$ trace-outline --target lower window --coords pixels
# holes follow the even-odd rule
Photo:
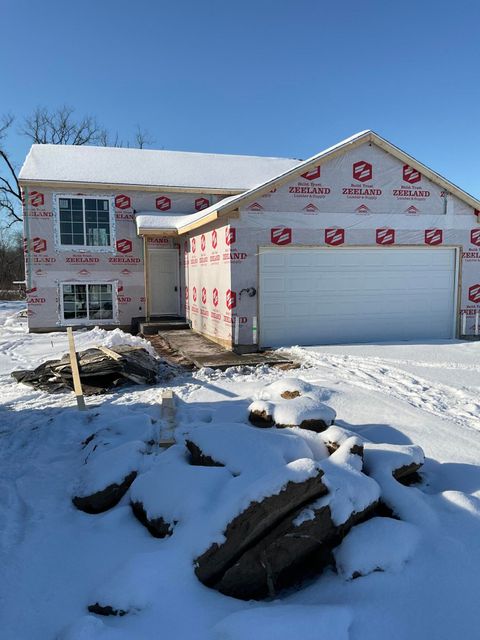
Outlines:
[[[114,319],[113,284],[72,284],[61,284],[62,298],[62,308],[63,320],[67,321],[110,320]]]

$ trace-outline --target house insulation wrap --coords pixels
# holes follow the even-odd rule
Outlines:
[[[132,318],[145,316],[146,310],[144,254],[144,238],[137,236],[134,211],[138,209],[156,209],[160,211],[167,209],[171,216],[193,212],[209,206],[218,199],[216,195],[172,193],[165,194],[140,191],[104,191],[84,189],[73,193],[69,189],[58,190],[40,186],[26,190],[26,203],[24,203],[25,248],[28,314],[30,331],[47,331],[71,324],[119,326],[130,329]],[[110,246],[94,246],[86,248],[74,248],[62,246],[59,241],[58,206],[60,198],[72,195],[107,199],[110,204],[110,228],[112,236]],[[64,283],[75,284],[89,283],[113,285],[113,318],[107,322],[103,318],[82,319],[77,322],[63,319],[61,288]],[[148,255],[153,261],[156,252],[175,249],[180,263],[180,239],[170,237],[151,237],[146,239]],[[183,312],[181,299],[184,272],[180,270],[179,277],[177,314]]]
[[[73,323],[65,317],[61,292],[65,283],[109,283],[114,287],[113,316],[107,321],[94,317],[78,323],[129,327],[133,317],[175,315],[188,318],[193,329],[229,348],[248,351],[281,345],[437,339],[480,335],[480,202],[371,131],[366,130],[302,162],[297,160],[129,150],[82,150],[36,149],[23,167],[20,180],[25,191],[25,244],[27,268],[29,329],[46,331]],[[65,248],[59,241],[59,201],[80,195],[108,200],[111,220],[109,246]],[[128,180],[138,186],[129,188],[119,184]],[[65,165],[57,161],[65,155]]]
[[[195,324],[199,315],[213,317],[219,325],[231,316],[233,345],[244,349],[285,345],[408,339],[446,339],[461,335],[476,335],[479,331],[480,294],[480,230],[476,208],[441,184],[428,178],[417,169],[370,141],[335,155],[286,180],[281,178],[262,188],[232,199],[224,210],[237,206],[240,213],[225,229],[191,235],[189,253],[190,317]],[[228,247],[218,253],[225,265],[229,264],[231,281],[225,281],[222,292],[204,273],[217,263],[213,244],[228,237]],[[204,306],[198,304],[198,290],[203,291]],[[192,306],[192,290],[197,291],[197,304]]]

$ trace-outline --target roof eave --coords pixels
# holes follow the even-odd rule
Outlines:
[[[233,188],[223,188],[182,186],[160,185],[146,185],[130,183],[81,182],[43,180],[24,178],[19,178],[19,184],[23,187],[36,186],[34,187],[42,186],[50,188],[67,189],[67,188],[76,189],[108,189],[137,190],[155,192],[188,193],[220,195],[238,195],[245,192],[245,190],[237,187]]]

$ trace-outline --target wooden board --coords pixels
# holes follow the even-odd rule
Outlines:
[[[76,396],[77,404],[79,410],[86,410],[81,381],[79,371],[72,327],[67,327],[67,331],[69,343],[70,362],[71,366],[74,387],[74,391]]]

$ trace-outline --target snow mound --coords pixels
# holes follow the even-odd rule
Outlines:
[[[326,605],[273,605],[269,607],[258,607],[233,613],[225,618],[213,628],[216,640],[244,640],[251,638],[258,640],[291,640],[295,638],[303,640],[348,640],[352,616],[350,609],[344,606]]]
[[[135,479],[130,489],[130,496],[132,503],[138,503],[142,505],[147,517],[151,520],[161,517],[168,523],[186,523],[196,517],[200,518],[202,513],[218,501],[223,488],[232,476],[227,469],[219,467],[196,467],[188,464],[183,446],[177,445],[168,449],[158,457],[150,470]]]
[[[352,528],[341,544],[334,552],[337,569],[340,575],[348,579],[369,574],[375,571],[384,571],[399,572],[414,553],[420,538],[418,527],[408,523],[389,518],[376,517]]]
[[[362,472],[362,460],[360,456],[351,453],[352,445],[356,443],[356,438],[348,438],[338,450],[319,465],[324,472],[323,481],[329,490],[328,494],[315,502],[301,512],[295,521],[296,527],[306,520],[315,518],[315,511],[324,506],[329,506],[333,523],[337,526],[344,525],[353,514],[362,512],[380,499],[380,487],[376,481]]]
[[[423,465],[425,458],[422,448],[416,445],[402,445],[365,443],[364,452],[365,469],[370,475],[375,476],[387,474],[392,474],[398,470],[412,466],[412,465],[419,466]]]
[[[76,488],[75,493],[77,497],[85,497],[96,493],[113,484],[119,484],[131,473],[138,470],[145,452],[145,444],[140,441],[130,441],[107,451],[102,452],[91,459],[83,466],[82,471],[81,478]]]
[[[119,327],[112,330],[107,330],[97,327],[87,330],[75,331],[75,339],[77,351],[101,345],[107,347],[113,347],[123,345],[135,346],[143,348],[151,355],[158,359],[158,355],[150,342],[138,336],[134,336],[121,330]]]
[[[327,426],[333,423],[337,413],[323,402],[330,396],[330,392],[322,388],[313,386],[297,378],[284,378],[263,387],[254,401],[249,407],[250,415],[264,416],[270,418],[273,423],[280,426],[298,426],[313,421],[321,421]]]
[[[97,455],[101,452],[135,440],[147,443],[155,438],[155,428],[152,423],[152,419],[146,414],[136,412],[126,417],[122,417],[115,415],[111,419],[108,414],[101,417],[101,423],[95,432],[90,435],[88,444],[86,446],[87,455]]]
[[[234,474],[248,472],[256,474],[263,474],[274,468],[301,458],[315,458],[308,441],[299,437],[295,434],[277,430],[261,430],[248,426],[233,423],[225,425],[208,425],[195,428],[185,437],[200,448],[203,453],[211,457],[216,461],[223,464]],[[325,451],[324,458],[329,454]]]

